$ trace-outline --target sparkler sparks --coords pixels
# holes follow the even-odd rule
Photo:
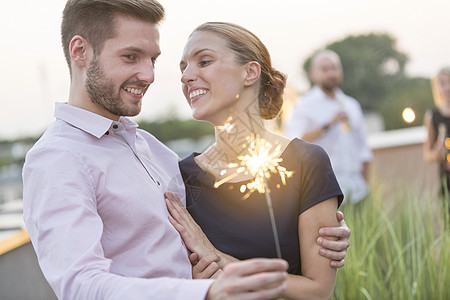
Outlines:
[[[231,169],[236,168],[236,171],[231,173],[215,183],[213,187],[217,188],[224,183],[229,181],[240,174],[249,175],[254,179],[248,183],[241,186],[240,193],[246,193],[242,199],[246,199],[254,192],[265,193],[266,201],[268,206],[277,253],[278,258],[281,258],[281,253],[275,219],[273,211],[268,182],[272,175],[276,173],[280,176],[283,185],[286,185],[286,179],[293,175],[293,171],[288,171],[279,164],[284,160],[279,156],[282,154],[281,145],[275,146],[261,137],[258,136],[249,138],[249,143],[248,154],[239,156],[240,164],[230,164],[227,166]],[[219,173],[223,176],[227,174],[227,170],[223,170]]]
[[[217,126],[217,129],[222,130],[224,130],[228,132],[229,133],[230,133],[232,128],[234,127],[231,121],[233,120],[232,116],[231,116],[229,117],[228,117],[223,126]]]
[[[269,180],[274,173],[278,173],[281,179],[283,185],[286,185],[286,179],[291,177],[293,173],[292,171],[287,171],[286,168],[280,165],[283,160],[280,156],[282,152],[281,149],[281,145],[275,146],[261,137],[257,136],[250,139],[248,151],[248,154],[239,156],[238,157],[241,163],[237,164],[236,163],[228,164],[228,168],[232,169],[236,168],[236,171],[223,178],[215,183],[213,187],[217,188],[224,183],[231,180],[240,174],[249,175],[254,179],[245,185],[241,186],[241,193],[248,192],[244,195],[244,199],[246,199],[254,192],[264,193],[269,189],[265,181]],[[230,172],[223,170],[219,174],[224,175]]]

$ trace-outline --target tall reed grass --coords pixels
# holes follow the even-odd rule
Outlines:
[[[450,223],[448,207],[442,208],[442,201],[433,196],[410,192],[404,190],[390,196],[389,201],[385,200],[383,193],[374,193],[359,206],[345,205],[340,209],[344,212],[346,222],[352,231],[346,264],[338,273],[333,299],[366,299],[370,300],[387,299],[402,299],[450,300]]]

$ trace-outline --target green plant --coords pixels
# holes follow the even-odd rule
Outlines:
[[[347,223],[352,230],[351,243],[346,260],[346,265],[338,273],[333,299],[450,299],[450,289],[448,285],[450,280],[450,234],[448,208],[442,208],[442,202],[430,195],[421,195],[405,189],[398,192],[387,201],[384,194],[375,192],[359,206],[355,206],[346,204],[342,209]]]

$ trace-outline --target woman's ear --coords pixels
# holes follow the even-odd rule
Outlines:
[[[261,67],[259,63],[255,61],[250,61],[252,62],[248,62],[245,66],[246,68],[245,70],[246,72],[244,80],[244,86],[250,86],[257,82],[260,76],[261,72]]]
[[[76,65],[80,67],[86,66],[87,65],[88,57],[88,50],[90,46],[86,39],[79,35],[75,35],[72,39],[69,44],[69,51],[72,62]]]

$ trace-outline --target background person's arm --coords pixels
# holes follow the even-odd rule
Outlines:
[[[436,139],[438,134],[434,129],[432,122],[432,115],[431,111],[427,111],[424,117],[424,126],[427,132],[427,136],[425,141],[423,145],[423,157],[426,162],[434,162],[441,161],[445,155],[445,148],[443,142],[439,143]]]

